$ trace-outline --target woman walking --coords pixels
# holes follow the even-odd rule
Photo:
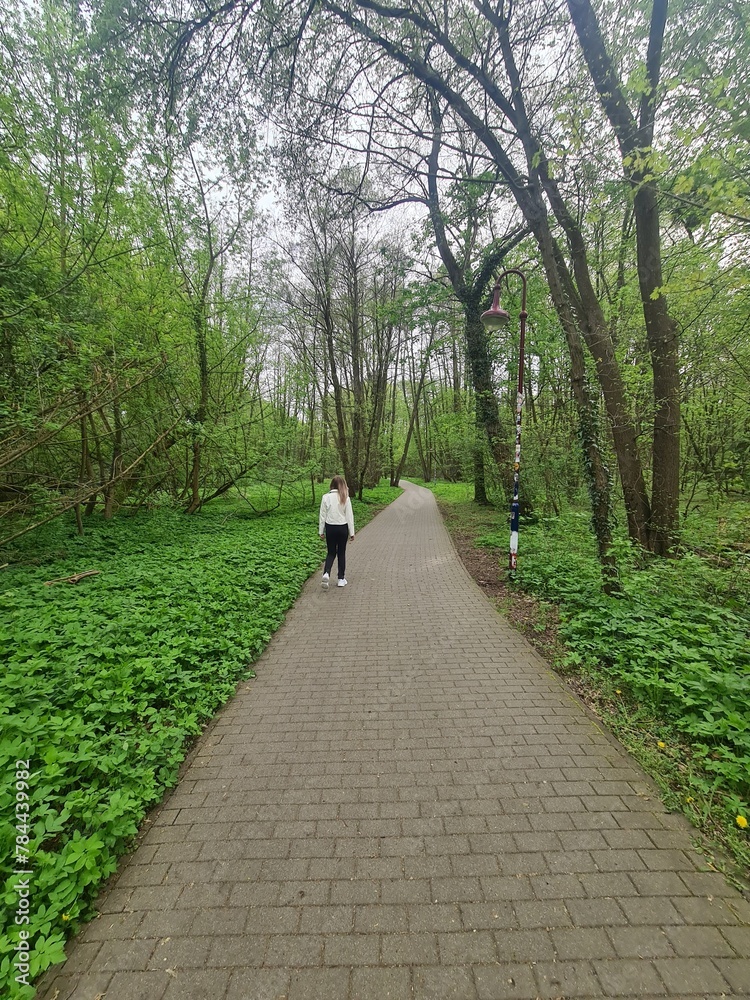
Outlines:
[[[321,501],[319,520],[319,533],[321,538],[325,537],[327,544],[327,553],[322,580],[323,589],[328,589],[333,562],[337,559],[338,588],[348,585],[345,575],[347,539],[354,539],[354,524],[352,507],[345,478],[334,475],[330,485],[330,492],[324,495]]]

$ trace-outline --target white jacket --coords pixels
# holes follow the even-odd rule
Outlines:
[[[355,534],[354,528],[353,511],[349,496],[343,508],[339,502],[338,490],[333,490],[322,497],[319,516],[319,534],[324,534],[324,524],[348,525],[350,538]]]

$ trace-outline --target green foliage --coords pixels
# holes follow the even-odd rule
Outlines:
[[[455,483],[441,481],[426,483],[418,479],[413,479],[413,481],[429,489],[438,499],[443,500],[448,503],[460,503],[473,500],[474,490],[472,483],[459,482]]]
[[[570,513],[522,528],[523,554],[520,578],[523,587],[560,606],[561,634],[569,650],[566,665],[597,672],[605,669],[625,695],[670,721],[691,743],[707,774],[707,782],[729,794],[726,803],[732,822],[740,803],[750,799],[750,686],[750,606],[746,581],[689,553],[676,560],[640,562],[626,541],[617,542],[622,594],[610,597],[602,593],[600,573],[586,515]],[[504,545],[504,536],[485,536],[484,543]]]
[[[9,929],[0,938],[0,994],[25,997],[15,982],[9,953],[17,937],[12,929],[18,901],[11,872],[16,839],[14,778],[16,761],[30,759],[28,847],[33,871],[29,930],[32,943],[31,976],[60,959],[65,933],[87,917],[96,888],[112,872],[147,810],[173,784],[188,745],[219,706],[231,696],[240,677],[246,676],[324,552],[317,534],[317,510],[309,501],[305,510],[285,500],[284,512],[258,518],[243,501],[223,501],[192,517],[168,509],[87,523],[87,536],[76,536],[74,523],[59,520],[15,550],[16,563],[2,574],[0,652],[5,668],[0,678],[0,831],[2,927]],[[357,529],[401,491],[381,485],[353,503]],[[93,568],[101,573],[72,585],[44,586],[45,581]]]

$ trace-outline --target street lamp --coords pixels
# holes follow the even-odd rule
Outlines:
[[[481,315],[481,322],[487,332],[498,330],[506,326],[510,319],[510,315],[500,307],[500,289],[502,279],[512,274],[519,276],[522,281],[522,302],[520,314],[520,336],[517,392],[516,405],[516,429],[515,452],[513,470],[513,491],[510,510],[510,527],[509,570],[513,575],[517,568],[518,539],[520,506],[519,497],[521,430],[521,421],[524,398],[524,365],[527,283],[526,275],[520,270],[513,268],[504,271],[498,276],[494,288],[492,306]]]

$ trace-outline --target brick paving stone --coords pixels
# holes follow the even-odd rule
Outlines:
[[[687,957],[724,957],[734,955],[733,950],[717,928],[705,926],[680,926],[667,928],[665,932],[678,956]]]
[[[115,997],[119,1000],[140,1000],[144,997],[152,997],[156,1000],[160,1000],[164,994],[171,981],[171,975],[164,971],[149,971],[145,972],[119,972],[114,975],[107,991],[109,995]]]
[[[119,939],[125,940],[136,936],[156,937],[158,934],[138,934],[145,915],[141,912],[130,912],[121,914],[101,914],[87,925],[80,935],[78,940],[82,942],[105,941]]]
[[[475,904],[465,903],[460,904],[463,927],[467,930],[508,928],[513,926],[515,922],[515,913],[510,903],[492,902]]]
[[[383,965],[400,965],[407,966],[436,965],[438,961],[438,953],[437,938],[435,934],[423,932],[415,933],[383,935],[381,950],[381,960]]]
[[[503,876],[496,878],[484,878],[480,880],[485,899],[501,901],[523,899],[533,899],[535,895],[530,877],[519,876]]]
[[[470,970],[452,967],[438,967],[434,968],[421,968],[414,971],[414,1000],[478,1000],[478,994],[473,975]]]
[[[301,933],[321,933],[325,934],[338,933],[347,933],[353,931],[354,923],[354,906],[306,906],[302,911],[300,929]]]
[[[739,927],[722,927],[721,932],[724,937],[732,947],[737,955],[742,956],[750,956],[750,925]]]
[[[406,856],[402,859],[404,875],[407,878],[445,878],[455,873],[450,858],[445,856],[424,858]]]
[[[161,885],[167,879],[167,874],[172,866],[166,863],[151,863],[145,866],[145,871],[141,870],[142,866],[138,864],[132,864],[122,872],[118,881],[119,886]]]
[[[475,969],[475,978],[479,1000],[527,1000],[536,996],[536,987],[534,975],[532,968],[524,964],[504,963],[494,968],[481,967]]]
[[[355,862],[355,873],[357,878],[367,878],[384,880],[389,879],[403,879],[403,868],[401,859],[395,858],[376,858],[358,858]]]
[[[565,900],[566,907],[574,925],[581,927],[592,926],[600,926],[607,927],[626,924],[627,920],[622,909],[616,900],[605,898],[587,899],[569,898]]]
[[[413,932],[424,931],[454,931],[462,929],[462,923],[461,910],[457,904],[430,904],[424,905],[410,906],[406,908],[409,930]]]
[[[556,929],[550,932],[557,952],[557,957],[561,960],[598,959],[614,957],[615,953],[612,945],[603,928],[584,928],[576,927]]]
[[[325,938],[323,963],[328,966],[345,966],[349,967],[375,965],[379,963],[380,941],[377,934],[329,934]],[[389,962],[383,964],[406,964]]]
[[[607,996],[603,993],[593,967],[589,962],[538,962],[535,969],[539,994],[545,998],[567,998]]]
[[[730,984],[734,992],[735,996],[750,996],[750,959],[738,958],[730,959],[717,959],[716,962],[717,967],[724,977]]]
[[[165,970],[169,968],[203,968],[208,964],[207,960],[211,945],[211,939],[207,938],[190,937],[165,938],[159,941],[148,963],[148,968],[154,970]]]
[[[42,1000],[94,1000],[105,995],[114,976],[111,972],[85,973],[71,976],[55,974],[53,969],[54,978],[50,986],[46,976],[42,981],[37,996]]]
[[[447,965],[463,965],[475,963],[495,963],[498,958],[494,936],[488,931],[472,931],[470,932],[458,932],[438,935],[438,940],[440,952],[440,963]]]
[[[178,902],[178,907],[201,908],[209,908],[217,906],[242,907],[249,907],[254,915],[256,909],[265,906],[272,906],[278,902],[281,886],[276,882],[257,882],[253,883],[239,883],[235,885],[228,883],[219,886],[213,898],[209,900],[206,892],[189,892],[187,888]]]
[[[358,870],[357,866],[358,862],[352,858],[328,858],[324,859],[312,859],[309,863],[307,880],[330,880],[352,878]]]
[[[226,1000],[277,1000],[288,995],[290,976],[287,970],[245,969],[232,970],[226,993]]]
[[[666,986],[668,992],[678,996],[699,992],[724,992],[727,988],[727,983],[714,962],[709,959],[701,958],[674,958],[672,959],[657,959],[654,964]]]
[[[268,939],[263,936],[227,936],[211,939],[208,957],[205,962],[205,967],[231,968],[238,967],[257,967],[262,965],[266,950]]]
[[[114,1000],[205,1000],[500,1000],[504,998],[696,997],[749,996],[750,904],[694,851],[685,819],[666,813],[646,777],[518,634],[514,633],[467,576],[441,523],[432,494],[408,484],[403,495],[362,531],[350,553],[349,587],[323,592],[316,572],[257,664],[257,679],[243,682],[198,743],[178,785],[149,820],[141,846],[121,866],[119,878],[97,904],[100,915],[67,948],[69,960],[41,978],[39,1000],[91,1000],[105,992]]]
[[[644,994],[662,992],[662,983],[660,977],[652,966],[642,960],[630,959],[617,959],[604,961],[594,961],[594,967],[598,978],[604,990],[605,996],[612,997],[634,995],[639,996]]]
[[[675,950],[669,938],[663,929],[646,926],[638,927],[608,927],[607,932],[618,958],[638,958],[675,957]],[[670,934],[673,929],[669,929]]]
[[[434,902],[444,902],[461,901],[471,902],[481,900],[483,896],[481,886],[478,878],[464,877],[466,878],[436,878],[431,880],[431,894]]]
[[[285,882],[279,883],[276,901],[276,907],[323,905],[329,902],[330,892],[330,884],[326,881],[308,881]]]
[[[352,971],[351,982],[351,1000],[411,1000],[412,995],[410,970],[403,968],[392,968],[370,967],[368,968],[356,968]]]
[[[518,926],[522,928],[532,928],[541,927],[545,928],[569,926],[573,923],[564,901],[519,901],[513,904]]]
[[[105,942],[97,952],[96,967],[102,971],[118,971],[147,969],[149,961],[158,943],[155,939],[147,939],[132,941],[122,941],[118,940]]]
[[[501,865],[499,860],[496,856],[489,854],[474,855],[469,854],[465,855],[458,855],[451,858],[451,868],[454,875],[459,877],[472,876],[493,875],[499,873]]]
[[[287,1000],[321,1000],[328,997],[342,997],[348,995],[350,973],[348,969],[304,969],[294,971],[291,976],[288,991],[284,994]],[[254,1000],[256,995],[251,994]]]
[[[673,899],[675,907],[679,912],[685,923],[698,925],[735,926],[739,923],[750,925],[750,910],[747,909],[748,903],[742,899],[720,900],[696,896],[694,897],[677,897]]]
[[[230,971],[221,969],[203,970],[184,970],[178,970],[174,976],[170,978],[170,982],[164,995],[164,1000],[205,1000],[209,997],[225,997],[230,978]]]
[[[380,899],[384,904],[395,903],[430,903],[430,882],[426,879],[421,880],[413,879],[400,879],[380,882]]]
[[[378,934],[393,931],[407,931],[409,924],[407,906],[397,906],[372,905],[373,906],[355,906],[355,931],[359,933],[369,933]]]
[[[585,897],[586,893],[583,885],[577,875],[561,874],[554,875],[534,876],[530,878],[531,887],[536,898],[541,899],[563,899],[579,897]]]
[[[647,897],[645,898],[620,898],[618,901],[629,922],[634,925],[678,925],[684,923],[683,919],[675,905],[675,901],[665,897]]]
[[[264,962],[268,966],[284,967],[288,968],[321,965],[324,938],[319,935],[298,935],[274,935],[269,938]]]
[[[504,962],[532,962],[540,960],[554,960],[556,956],[555,944],[551,933],[545,929],[527,930],[511,930],[498,931],[494,936],[500,960]]]

